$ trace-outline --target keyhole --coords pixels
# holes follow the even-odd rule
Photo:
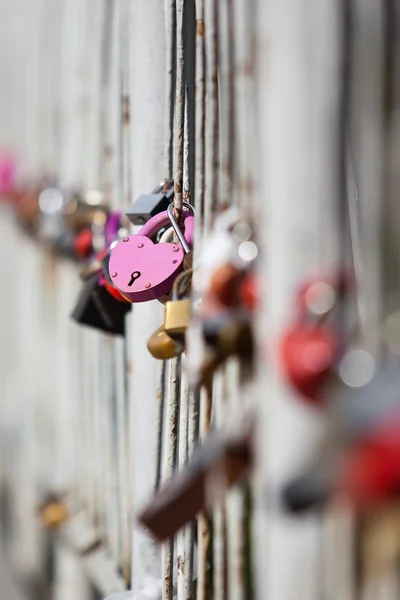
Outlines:
[[[141,276],[141,272],[137,271],[135,271],[131,274],[131,278],[129,283],[128,284],[129,287],[133,285],[133,284],[136,280],[137,279]]]

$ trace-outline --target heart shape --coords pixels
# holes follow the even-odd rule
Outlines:
[[[109,271],[112,282],[124,296],[132,302],[142,302],[152,300],[170,292],[174,281],[183,264],[184,252],[180,245],[168,243],[154,244],[152,240],[145,236],[136,234],[124,238],[118,242],[111,254],[109,265]]]

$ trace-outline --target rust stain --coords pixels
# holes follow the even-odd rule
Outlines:
[[[202,19],[198,19],[200,20],[197,20],[197,26],[196,31],[198,36],[203,37],[204,37],[205,29],[204,22]]]
[[[177,194],[181,194],[182,192],[182,186],[180,181],[179,180],[175,180],[174,185],[174,192]]]
[[[172,438],[176,438],[177,432],[176,422],[176,418],[173,414],[170,419],[171,427],[171,434],[170,434]]]
[[[169,576],[166,576],[164,579],[164,592],[166,597],[171,597],[172,593],[172,591],[171,580]]]
[[[130,99],[128,95],[124,95],[122,98],[122,116],[123,124],[125,125],[129,125],[130,121]]]
[[[133,372],[133,365],[132,361],[128,360],[130,361],[127,361],[126,367],[127,371],[128,374],[132,374]]]
[[[178,556],[177,559],[177,566],[178,572],[182,574],[183,576],[185,573],[185,558],[181,556]]]

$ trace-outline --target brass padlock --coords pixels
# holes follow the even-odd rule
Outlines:
[[[165,360],[177,357],[182,353],[184,348],[183,344],[178,341],[171,338],[165,331],[164,325],[162,325],[151,336],[147,343],[147,347],[151,355],[156,359]]]
[[[166,303],[165,324],[165,332],[171,337],[180,341],[183,341],[185,332],[189,325],[191,310],[191,302],[189,296],[179,300],[179,297],[183,295],[187,296],[190,288],[193,269],[188,269],[179,275],[175,280],[172,293],[172,300]]]
[[[64,504],[59,501],[54,499],[55,500],[50,500],[45,504],[40,507],[40,518],[42,525],[48,529],[55,529],[61,526],[69,517],[69,512],[67,508]]]

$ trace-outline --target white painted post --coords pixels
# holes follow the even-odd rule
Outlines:
[[[168,173],[164,172],[165,108],[165,33],[163,0],[148,0],[144,3],[131,3],[130,93],[131,99],[131,124],[132,194],[133,200],[142,193],[149,193]],[[156,478],[157,382],[157,362],[148,355],[145,346],[147,339],[161,323],[162,307],[156,300],[155,302],[134,305],[130,319],[129,350],[131,360],[130,391],[129,400],[131,408],[130,425],[131,437],[133,516],[154,488]],[[145,585],[148,578],[161,579],[160,549],[134,521],[132,548],[132,589],[137,592]]]
[[[339,254],[339,241],[337,217],[338,185],[337,157],[339,70],[339,3],[335,0],[313,0],[305,4],[297,0],[282,0],[278,3],[259,0],[257,4],[258,126],[261,156],[258,180],[259,208],[262,296],[258,331],[259,357],[258,440],[257,444],[255,550],[257,577],[256,598],[273,600],[318,599],[319,548],[320,526],[316,517],[297,519],[289,517],[282,508],[279,494],[282,486],[303,466],[324,430],[324,424],[317,414],[303,405],[284,381],[277,355],[277,343],[294,310],[294,293],[304,277],[314,272],[320,273],[336,265]]]

